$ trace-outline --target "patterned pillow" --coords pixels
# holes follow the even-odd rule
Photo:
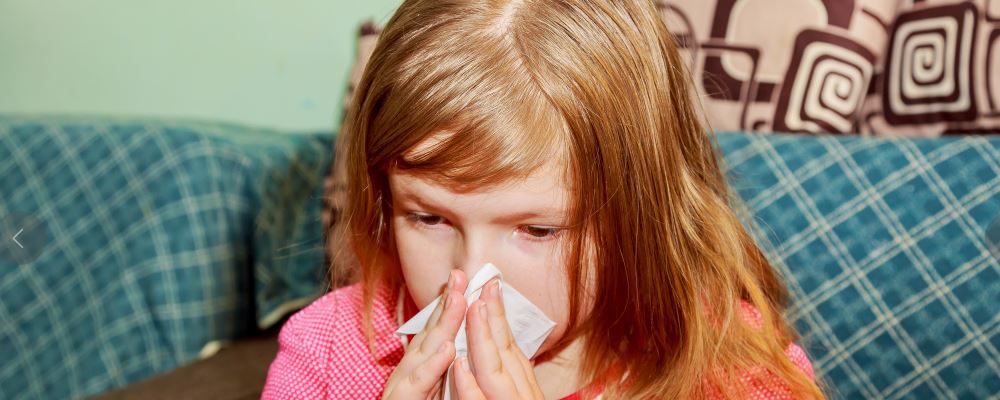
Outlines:
[[[858,132],[858,115],[888,37],[885,27],[894,16],[897,0],[779,0],[767,2],[744,0],[655,0],[662,15],[688,59],[696,86],[701,93],[709,123],[716,130],[749,130],[803,132]],[[348,86],[348,102],[379,35],[379,28],[369,20],[362,26],[359,37],[359,55]],[[782,10],[780,22],[773,18],[776,9]]]
[[[935,136],[943,134],[1000,132],[1000,26],[1000,0],[959,1],[955,0],[904,0],[894,24],[883,26],[891,38],[884,59],[877,67],[873,89],[866,100],[862,114],[861,132],[884,135],[908,135]]]
[[[661,14],[688,58],[696,86],[701,93],[709,124],[716,130],[849,133],[857,131],[856,117],[864,100],[887,37],[884,27],[894,14],[896,0],[786,0],[764,1],[735,0],[698,1],[688,0],[660,0]]]
[[[1000,0],[776,0],[767,2],[746,0],[654,0],[688,60],[697,88],[701,92],[709,124],[716,130],[854,133],[891,136],[933,136],[956,133],[1000,133],[1000,42]],[[370,20],[363,25],[358,39],[359,54],[348,87],[348,100],[378,37],[379,28]]]

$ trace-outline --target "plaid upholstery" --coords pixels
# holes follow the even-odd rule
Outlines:
[[[743,218],[748,225],[752,214],[758,240],[786,278],[794,300],[789,317],[795,321],[818,374],[827,384],[832,398],[898,399],[903,398],[980,399],[1000,398],[1000,254],[992,253],[986,240],[986,227],[1000,215],[1000,135],[897,140],[842,136],[747,135],[730,133],[718,135],[732,184],[745,203]]]
[[[0,398],[74,398],[121,386],[192,360],[207,342],[232,338],[255,324],[263,327],[327,290],[319,216],[322,177],[329,171],[332,137],[324,134],[292,134],[213,123],[0,116],[0,214],[28,213],[44,221],[52,237],[42,256],[29,265],[0,264]],[[997,398],[1000,394],[1000,314],[1000,264],[987,245],[985,229],[1000,215],[1000,136],[975,136],[928,139],[878,139],[846,136],[754,135],[731,133],[718,135],[734,188],[745,201],[744,220],[759,227],[756,236],[786,278],[794,298],[790,315],[803,335],[802,343],[834,398]]]
[[[42,254],[32,264],[18,265],[0,261],[0,399],[50,399],[79,397],[119,387],[193,360],[208,342],[233,338],[257,325],[269,325],[290,306],[310,301],[326,290],[320,214],[321,181],[331,165],[332,134],[291,134],[223,124],[98,118],[0,117],[0,214],[27,213],[43,221],[51,236]]]

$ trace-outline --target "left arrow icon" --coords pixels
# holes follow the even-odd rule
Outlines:
[[[31,263],[44,253],[46,246],[49,241],[49,232],[43,221],[28,214],[12,213],[5,215],[0,215],[0,267],[11,263],[18,265],[26,265]]]
[[[21,234],[24,230],[22,227],[16,234],[12,236],[12,240],[21,248],[23,249],[24,248],[22,244],[21,243],[17,241],[17,236]]]

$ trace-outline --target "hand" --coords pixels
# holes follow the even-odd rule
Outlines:
[[[411,399],[430,399],[436,397],[441,385],[442,379],[455,357],[454,339],[465,315],[466,302],[463,296],[467,283],[464,274],[454,270],[450,273],[447,287],[444,294],[444,301],[439,302],[423,330],[415,335],[407,347],[405,355],[388,379],[382,398],[384,400]]]
[[[516,344],[505,316],[505,312],[499,288],[499,280],[495,279],[486,285],[479,299],[473,302],[466,315],[466,327],[469,349],[469,358],[463,357],[456,361],[454,371],[456,388],[461,400],[495,399],[544,399],[543,395],[535,377],[532,364]]]

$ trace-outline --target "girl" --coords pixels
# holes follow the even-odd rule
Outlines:
[[[671,36],[650,0],[405,0],[387,24],[360,81],[342,134],[347,195],[342,224],[353,261],[354,283],[333,291],[291,317],[279,333],[280,350],[269,371],[263,398],[348,398],[423,399],[438,396],[446,374],[452,374],[460,399],[669,398],[758,399],[821,398],[810,364],[781,313],[786,293],[782,283],[735,215],[715,149],[696,111],[688,78]],[[507,281],[558,324],[531,360],[513,344],[498,293],[489,283],[480,299],[468,305],[462,296],[469,278],[488,261],[497,265]],[[401,340],[393,331],[439,295],[445,296],[422,333]],[[464,317],[469,339],[469,357],[456,359],[453,340]]]

